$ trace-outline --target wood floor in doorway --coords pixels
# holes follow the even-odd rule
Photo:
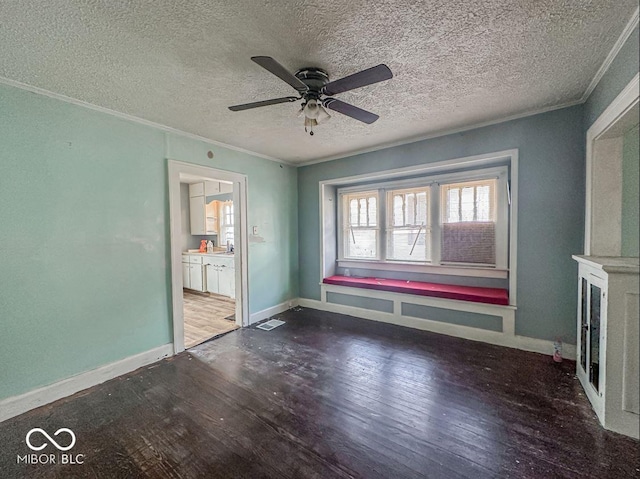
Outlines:
[[[190,348],[210,339],[238,328],[234,320],[225,319],[235,314],[235,301],[229,298],[223,296],[207,293],[200,293],[184,290],[184,334],[185,348]]]

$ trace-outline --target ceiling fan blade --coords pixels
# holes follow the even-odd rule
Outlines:
[[[323,91],[326,95],[334,95],[386,80],[391,79],[393,75],[390,69],[385,64],[381,64],[359,72],[334,81],[328,83],[324,86]]]
[[[250,59],[287,83],[300,92],[305,92],[309,88],[303,82],[291,73],[284,67],[271,57],[265,56],[255,56]]]
[[[250,103],[231,106],[227,108],[232,111],[240,111],[260,107],[289,102],[293,102],[298,100],[301,98],[290,96],[286,97]]]
[[[378,115],[359,108],[350,104],[341,101],[333,98],[325,98],[323,101],[323,106],[332,110],[343,114],[365,123],[370,124],[376,121],[379,117]]]

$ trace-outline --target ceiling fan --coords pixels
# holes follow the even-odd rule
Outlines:
[[[322,69],[313,67],[303,68],[293,74],[271,57],[265,56],[254,56],[251,60],[292,86],[300,96],[291,96],[231,106],[228,108],[232,111],[241,111],[254,108],[295,101],[303,100],[299,115],[305,114],[305,132],[309,127],[309,133],[313,136],[313,127],[330,118],[325,108],[335,111],[368,124],[375,122],[380,117],[375,114],[334,98],[331,96],[393,78],[391,70],[385,65],[381,64],[334,81],[329,81],[329,75]]]

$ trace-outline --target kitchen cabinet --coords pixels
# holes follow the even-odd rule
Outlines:
[[[195,183],[189,185],[190,230],[192,235],[203,235],[207,234],[206,228],[207,224],[206,222],[205,197],[205,183]]]
[[[212,181],[206,181],[204,184],[204,195],[207,196],[217,195],[229,193],[233,192],[233,187],[231,183],[227,183]]]
[[[219,273],[219,294],[233,298],[235,298],[234,290],[236,289],[231,285],[235,285],[235,270],[227,267],[223,267]]]
[[[191,235],[210,235],[219,233],[220,225],[220,201],[214,200],[208,203],[206,201],[207,196],[218,195],[232,190],[232,185],[218,182],[209,182],[189,184],[190,228]]]
[[[206,227],[207,225],[206,220],[205,197],[203,196],[190,197],[190,229],[192,235],[207,235]]]
[[[578,281],[578,297],[576,374],[602,425],[607,429],[638,438],[640,421],[639,341],[639,283],[638,279],[639,267],[638,258],[583,256],[572,256],[579,264]]]
[[[182,255],[183,287],[197,291],[204,292],[205,290],[203,259],[201,256],[195,255]]]
[[[183,288],[190,288],[190,270],[189,263],[184,261],[184,257],[183,256],[182,270],[183,284]]]
[[[207,256],[205,260],[206,268],[206,290],[209,292],[226,296],[235,299],[235,273],[234,260],[233,256]]]

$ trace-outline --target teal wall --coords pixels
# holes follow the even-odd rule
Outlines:
[[[623,179],[622,197],[621,234],[621,252],[622,256],[626,256],[639,257],[639,241],[640,230],[639,213],[640,191],[640,135],[637,125],[624,135],[623,142],[623,163],[622,167]]]
[[[168,189],[167,180],[167,158],[248,174],[249,193],[248,222],[261,228],[262,242],[249,244],[250,310],[256,312],[298,296],[297,208],[297,174],[295,168],[183,137],[19,89],[0,85],[0,264],[2,279],[0,290],[0,399],[18,394],[173,341],[172,337]],[[209,161],[206,151],[213,150],[215,158]]]
[[[584,151],[583,110],[581,105],[468,131],[299,168],[298,184],[299,208],[300,297],[320,300],[319,232],[318,185],[320,181],[516,148],[519,148],[519,226],[516,333],[525,336],[552,340],[560,336],[564,341],[575,344],[576,279],[577,267],[570,255],[582,252],[584,224]]]
[[[584,119],[586,131],[639,71],[639,31],[637,25],[634,31],[627,40],[594,90],[585,103],[585,112]]]
[[[584,202],[584,138],[586,130],[638,71],[638,31],[637,27],[585,104],[456,134],[295,169],[280,164],[0,84],[0,268],[3,276],[0,291],[0,400],[172,341],[167,158],[248,174],[249,182],[249,224],[260,229],[249,246],[250,312],[256,312],[296,297],[319,299],[319,244],[318,181],[519,147],[520,165],[517,335],[575,342],[576,265],[569,256],[582,251]],[[625,249],[637,252],[637,211],[625,210]],[[637,199],[637,162],[635,181],[624,186],[629,198]],[[626,156],[634,144],[637,158],[637,135],[625,144]],[[205,154],[211,149],[215,155],[210,161]]]

